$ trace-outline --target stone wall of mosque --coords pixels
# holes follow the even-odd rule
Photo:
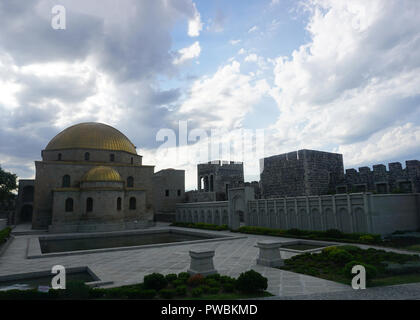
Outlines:
[[[34,216],[32,221],[34,229],[43,229],[48,227],[52,223],[53,207],[53,194],[52,190],[56,189],[63,188],[63,177],[66,175],[70,176],[70,181],[69,188],[79,188],[83,175],[98,164],[92,163],[85,163],[57,161],[46,162],[44,161],[35,161],[36,171],[36,175],[34,189]],[[146,210],[153,213],[153,201],[152,178],[154,170],[154,166],[141,166],[126,164],[115,163],[111,167],[119,173],[127,189],[132,188],[145,191],[146,195]],[[133,183],[132,187],[127,187],[127,181],[129,177],[133,177]]]

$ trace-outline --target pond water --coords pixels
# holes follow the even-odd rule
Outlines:
[[[48,253],[78,251],[107,248],[127,247],[144,245],[168,243],[179,242],[208,239],[213,238],[220,238],[217,236],[184,234],[180,233],[162,232],[161,233],[128,235],[87,238],[61,239],[57,240],[49,239],[48,240],[40,239],[41,253]]]
[[[54,273],[49,276],[33,277],[25,279],[14,280],[0,281],[0,291],[5,291],[14,289],[23,290],[34,289],[40,286],[50,287],[53,276],[54,277]],[[96,280],[86,271],[80,272],[70,273],[66,274],[66,282],[73,281],[78,281],[91,282]]]

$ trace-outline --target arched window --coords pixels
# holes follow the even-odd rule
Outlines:
[[[115,155],[114,154],[110,154],[110,162],[114,162],[115,160]]]
[[[214,190],[214,180],[213,175],[210,175],[210,191],[213,192]]]
[[[127,178],[127,187],[128,187],[132,188],[134,185],[134,178],[131,176]]]
[[[134,160],[133,162],[133,157],[131,157],[131,164],[133,164]]]
[[[206,176],[204,178],[204,190],[205,192],[209,192],[209,178],[210,177]]]
[[[73,207],[74,203],[72,198],[67,198],[65,202],[65,211],[68,212],[73,212]]]
[[[129,201],[129,209],[131,210],[135,210],[136,208],[136,198],[132,197],[131,197]]]
[[[63,154],[59,153],[57,158],[59,162],[60,161],[62,160],[62,155]]]
[[[89,197],[88,199],[87,197],[86,206],[86,212],[92,212],[93,210],[93,199]]]
[[[84,155],[84,159],[85,161],[89,161],[90,159],[90,153],[88,152],[87,151]]]
[[[122,207],[122,200],[119,196],[117,199],[117,210],[120,211]]]
[[[62,186],[63,188],[70,187],[71,182],[70,177],[69,175],[64,175],[62,179]]]

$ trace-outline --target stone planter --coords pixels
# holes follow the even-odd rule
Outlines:
[[[279,267],[284,265],[284,262],[280,254],[280,249],[283,243],[276,241],[266,240],[264,241],[259,241],[256,246],[259,250],[259,256],[256,261],[257,264],[270,267]]]
[[[215,254],[215,250],[201,249],[193,249],[189,251],[191,259],[190,267],[187,272],[192,275],[199,274],[205,276],[217,273],[214,267],[213,258]]]

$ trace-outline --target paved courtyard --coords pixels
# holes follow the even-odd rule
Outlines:
[[[114,283],[108,286],[117,286],[142,282],[144,275],[156,272],[165,274],[182,272],[188,269],[190,261],[189,252],[191,248],[199,246],[215,250],[214,264],[216,269],[222,274],[236,277],[242,272],[254,269],[268,278],[268,291],[276,296],[264,299],[286,299],[337,300],[356,299],[368,300],[377,299],[420,299],[420,283],[393,286],[372,288],[364,290],[354,290],[349,286],[318,278],[272,268],[256,265],[255,262],[259,251],[255,246],[258,241],[272,239],[283,241],[289,241],[294,239],[253,235],[248,235],[244,238],[240,239],[210,242],[202,244],[183,244],[164,247],[147,248],[124,251],[116,251],[54,257],[31,259],[26,258],[27,245],[30,238],[38,237],[39,234],[25,234],[28,228],[24,226],[18,226],[14,231],[16,235],[4,254],[0,258],[0,276],[11,274],[51,270],[51,266],[59,264],[68,268],[73,267],[88,267],[103,281],[110,281]],[[295,253],[284,252],[280,253],[284,259],[291,257]],[[167,224],[160,224],[156,228],[167,227]],[[408,253],[400,250],[386,249],[391,251]],[[215,232],[219,234],[233,234],[229,232]]]
[[[88,266],[102,281],[113,281],[112,286],[117,286],[142,282],[144,276],[153,272],[158,272],[163,274],[184,272],[188,269],[190,261],[189,250],[197,245],[189,244],[124,251],[103,252],[97,253],[66,256],[31,259],[26,258],[27,245],[29,238],[39,236],[34,234],[32,235],[17,235],[4,254],[0,258],[0,276],[11,274],[50,270],[53,265],[59,264],[68,268]],[[317,293],[325,293],[352,290],[349,286],[313,277],[267,267],[256,265],[258,250],[255,246],[258,240],[273,238],[264,236],[248,235],[242,239],[210,242],[200,245],[215,250],[214,264],[219,273],[236,277],[242,272],[254,269],[268,278],[268,291],[275,295],[282,296],[292,296]],[[286,258],[290,257],[293,253],[283,252],[281,257]],[[279,240],[289,241],[291,239],[275,238]],[[17,229],[16,231],[25,231]]]

